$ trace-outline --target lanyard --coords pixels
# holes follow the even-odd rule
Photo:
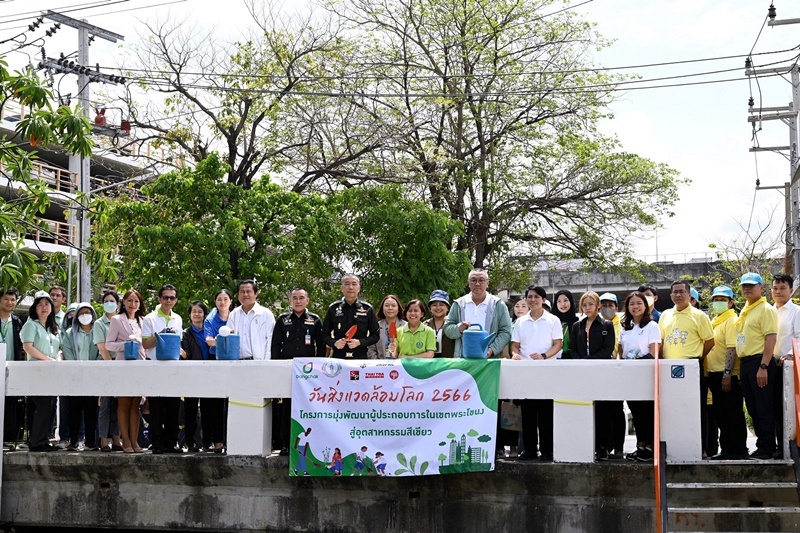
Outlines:
[[[7,340],[9,331],[11,327],[12,321],[10,317],[8,321],[4,324],[0,320],[0,343],[7,344]]]

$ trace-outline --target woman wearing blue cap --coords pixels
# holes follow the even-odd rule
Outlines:
[[[729,460],[748,459],[746,422],[743,410],[743,395],[739,381],[740,365],[736,352],[737,334],[735,324],[738,317],[734,302],[734,295],[732,289],[726,286],[717,286],[713,291],[711,300],[712,326],[714,333],[714,346],[705,359],[706,369],[708,373],[708,385],[712,395],[712,407],[720,432],[720,453],[711,458]]]
[[[450,299],[448,293],[443,290],[437,289],[431,293],[429,298],[428,307],[432,317],[423,323],[434,330],[436,338],[436,350],[434,354],[435,358],[447,357],[451,359],[454,355],[455,342],[442,333],[450,308]]]

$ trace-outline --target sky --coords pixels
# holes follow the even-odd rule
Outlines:
[[[670,165],[692,182],[676,190],[675,216],[661,220],[663,228],[629,239],[637,257],[650,261],[679,261],[712,256],[711,242],[723,246],[742,237],[742,226],[751,228],[751,234],[772,217],[771,233],[775,239],[785,226],[783,190],[754,190],[757,174],[763,186],[780,186],[790,179],[788,159],[773,152],[750,153],[753,142],[751,125],[747,121],[747,102],[752,92],[757,106],[786,106],[791,100],[791,84],[779,77],[759,78],[758,86],[744,75],[744,57],[730,59],[624,70],[639,75],[643,80],[732,69],[736,70],[674,80],[641,82],[640,86],[732,79],[736,82],[626,91],[609,107],[615,118],[601,122],[601,132],[618,138],[624,150]],[[741,56],[789,49],[799,45],[796,24],[762,28],[770,2],[753,0],[651,0],[643,3],[626,0],[575,0],[564,3],[596,24],[596,30],[613,44],[595,53],[591,62],[608,68],[731,56]],[[91,63],[115,65],[126,48],[136,46],[144,31],[142,21],[168,17],[186,21],[202,29],[213,28],[216,34],[233,42],[250,20],[242,0],[213,1],[209,0],[99,0],[91,4],[85,0],[0,0],[0,42],[24,30],[38,10],[52,9],[126,36],[123,43],[94,42],[90,50]],[[787,146],[790,129],[781,121],[764,121],[756,138],[761,146]],[[70,53],[77,48],[77,31],[67,27],[45,41],[47,56],[56,57],[61,50]],[[800,4],[775,0],[778,18],[800,18]],[[793,53],[754,55],[755,66],[775,62],[785,66]],[[12,65],[21,66],[30,60],[18,51],[9,57]],[[303,9],[306,0],[283,3],[285,11]],[[0,54],[13,46],[9,43],[3,44]],[[39,47],[24,49],[35,56]],[[66,12],[91,5],[101,7]]]

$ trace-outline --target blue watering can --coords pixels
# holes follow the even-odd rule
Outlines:
[[[156,360],[176,360],[180,359],[180,335],[175,333],[156,333]]]
[[[124,359],[129,360],[134,360],[139,359],[139,343],[135,340],[135,336],[131,335],[129,341],[124,342]]]
[[[240,335],[231,334],[226,336],[219,334],[216,337],[216,360],[238,360],[240,357]]]
[[[479,324],[472,324],[462,334],[462,344],[461,349],[463,358],[480,359],[486,359],[488,356],[488,348],[489,344],[497,334],[490,334],[482,329]]]

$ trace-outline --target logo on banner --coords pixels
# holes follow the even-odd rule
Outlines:
[[[671,377],[674,379],[680,379],[685,377],[685,367],[682,365],[675,365],[671,366]]]
[[[332,378],[337,376],[341,373],[342,367],[341,363],[333,361],[325,361],[322,365],[321,372],[328,377]]]
[[[302,370],[304,374],[310,374],[313,370],[313,362],[309,362],[304,365],[303,364]]]
[[[396,370],[392,370],[389,375],[391,379],[395,380],[398,379],[399,375],[399,372]]]
[[[351,382],[352,381],[358,381],[360,378],[360,371],[358,370],[350,370],[350,374],[349,372]]]

